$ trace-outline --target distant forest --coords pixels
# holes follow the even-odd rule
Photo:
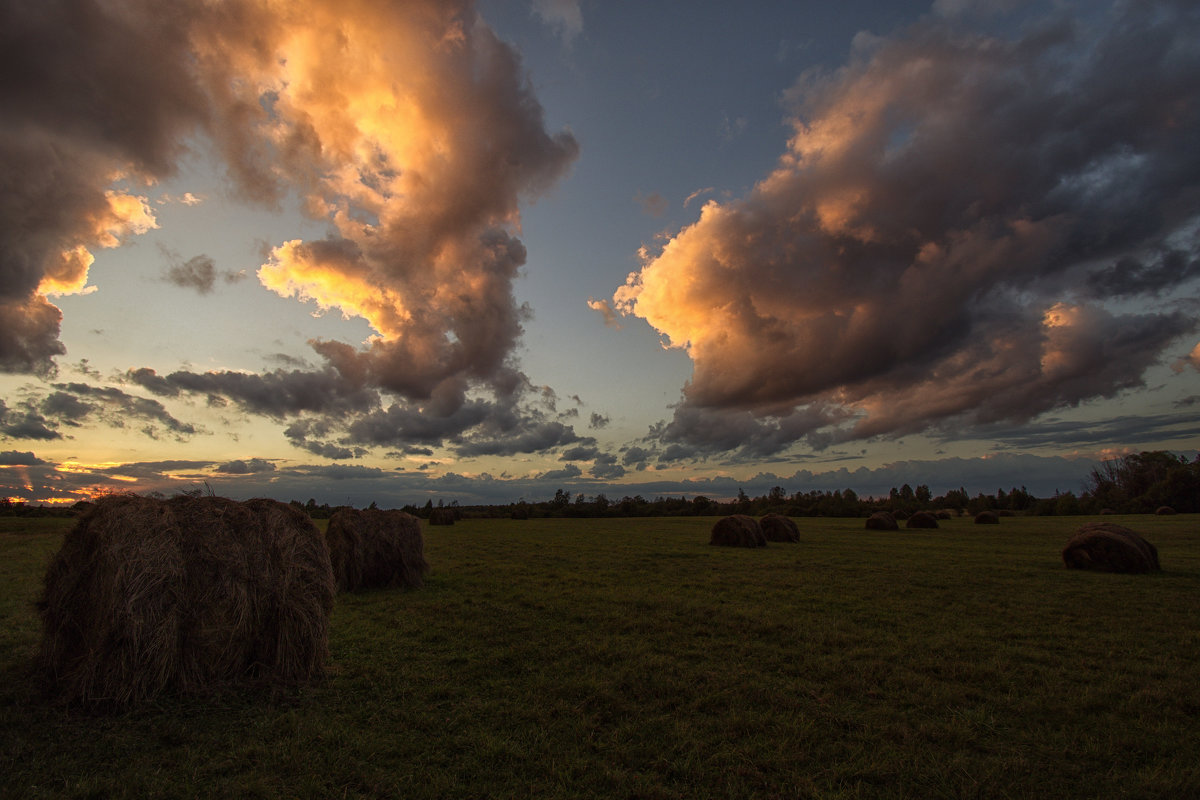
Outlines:
[[[429,500],[423,505],[405,505],[403,511],[438,522],[466,518],[553,518],[756,515],[775,513],[796,517],[865,517],[882,510],[905,516],[921,510],[973,514],[986,510],[1002,513],[1043,516],[1112,513],[1151,513],[1164,508],[1181,513],[1200,513],[1200,453],[1193,461],[1166,451],[1147,451],[1104,462],[1087,476],[1085,490],[1077,497],[1072,491],[1038,499],[1023,487],[999,488],[992,496],[981,492],[972,497],[962,487],[934,497],[927,485],[893,487],[885,498],[863,498],[850,488],[836,491],[798,491],[790,495],[784,487],[774,487],[765,495],[752,498],[740,489],[736,498],[725,503],[702,496],[645,498],[640,495],[611,498],[604,494],[589,495],[558,489],[553,498],[539,502],[520,502],[497,505],[459,505],[457,501]],[[0,516],[72,516],[88,506],[85,501],[65,509],[28,505],[0,499]],[[309,500],[305,503],[290,501],[316,519],[328,518],[338,507]]]
[[[851,488],[837,491],[798,491],[790,495],[784,487],[773,487],[768,494],[752,498],[741,490],[733,501],[721,502],[704,497],[657,497],[653,500],[637,495],[613,499],[604,494],[574,494],[560,488],[549,501],[465,506],[430,499],[423,506],[409,505],[402,509],[419,517],[484,518],[517,518],[621,517],[755,515],[775,513],[796,517],[866,517],[881,509],[903,516],[922,510],[974,514],[984,511],[1041,516],[1113,513],[1152,513],[1164,507],[1180,513],[1200,512],[1200,453],[1194,461],[1165,451],[1147,451],[1104,462],[1087,476],[1087,488],[1080,496],[1068,491],[1044,498],[1033,497],[1024,487],[1000,488],[992,496],[981,492],[972,497],[962,487],[934,497],[927,485],[893,487],[885,498],[862,498]],[[336,508],[310,501],[302,507],[315,518],[326,516]]]

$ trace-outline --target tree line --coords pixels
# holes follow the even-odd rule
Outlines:
[[[455,518],[467,517],[490,518],[710,516],[777,513],[789,516],[864,517],[880,510],[907,515],[924,510],[976,514],[984,510],[1033,515],[1066,515],[1112,513],[1150,513],[1165,506],[1181,513],[1200,513],[1200,452],[1193,460],[1165,451],[1145,451],[1106,461],[1090,471],[1080,495],[1069,491],[1038,499],[1023,486],[970,496],[962,487],[934,497],[927,484],[894,486],[885,497],[861,497],[852,489],[798,491],[790,494],[778,485],[762,496],[750,497],[740,488],[736,498],[723,502],[703,496],[646,498],[640,495],[610,498],[605,494],[575,494],[560,488],[549,500],[503,504],[460,506],[457,501],[427,500],[423,505],[409,504],[402,509],[426,520],[440,509]],[[89,505],[85,501],[66,508],[39,506],[0,497],[0,516],[73,516]],[[292,499],[291,503],[314,519],[326,519],[339,507],[309,499],[305,504]]]

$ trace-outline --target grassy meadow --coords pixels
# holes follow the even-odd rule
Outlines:
[[[330,672],[326,680],[284,696],[262,696],[245,690],[169,700],[111,716],[62,709],[39,695],[31,664],[41,633],[33,602],[69,521],[0,518],[0,797],[711,798],[995,797],[1174,798],[1200,795],[1200,519],[1182,516],[1107,517],[1141,532],[1160,549],[1162,574],[1128,576],[1068,571],[1061,564],[1060,549],[1084,517],[1020,517],[983,527],[961,517],[930,531],[867,532],[861,519],[799,519],[802,542],[755,549],[715,548],[706,544],[713,518],[468,521],[424,530],[431,571],[424,589],[339,595],[332,619]]]

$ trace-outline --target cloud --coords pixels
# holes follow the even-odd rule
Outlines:
[[[532,0],[533,11],[548,27],[557,32],[565,44],[570,44],[583,30],[583,18],[579,0]]]
[[[253,458],[246,460],[240,459],[224,463],[215,467],[215,472],[230,475],[246,475],[272,472],[276,471],[276,465],[271,461],[259,458]]]
[[[198,426],[175,418],[159,401],[128,394],[119,388],[71,382],[51,384],[47,392],[26,386],[28,396],[19,403],[17,409],[10,409],[0,400],[0,433],[9,438],[48,441],[64,438],[63,429],[81,428],[86,425],[98,423],[113,428],[127,428],[136,423],[141,426],[138,430],[152,438],[157,438],[163,430],[181,442],[201,432]]]
[[[343,374],[331,368],[315,371],[278,369],[260,374],[230,371],[216,371],[198,373],[182,370],[161,377],[150,368],[139,368],[126,372],[126,379],[160,396],[173,397],[183,392],[199,394],[231,401],[249,412],[277,419],[310,411],[331,414],[370,410],[378,404],[378,393],[358,383],[347,380]]]
[[[634,200],[641,208],[644,214],[655,218],[659,218],[665,215],[669,209],[670,203],[664,196],[657,192],[653,192],[648,195],[643,195],[640,191],[635,195]]]
[[[187,69],[185,14],[157,14],[151,3],[129,2],[117,6],[49,1],[35,4],[8,3],[0,14],[6,42],[0,60],[0,101],[6,112],[0,143],[0,253],[0,367],[1,371],[48,374],[63,349],[58,339],[61,313],[45,296],[84,291],[93,248],[108,247],[157,225],[146,198],[114,183],[143,184],[169,174],[182,148],[182,137],[205,120],[204,102]]]
[[[589,428],[594,429],[602,429],[608,426],[611,420],[609,416],[601,413],[591,412],[589,423]]]
[[[520,201],[543,192],[567,171],[579,148],[570,133],[549,134],[517,53],[487,27],[468,0],[342,3],[314,0],[282,6],[258,0],[179,3],[166,15],[148,0],[122,0],[101,4],[48,0],[35,6],[6,4],[2,18],[8,44],[0,58],[5,125],[0,147],[0,252],[0,371],[51,374],[61,347],[61,313],[46,297],[85,290],[93,248],[113,246],[158,224],[148,202],[135,188],[171,175],[190,141],[206,134],[225,163],[235,194],[271,206],[287,193],[298,193],[308,214],[329,223],[333,232],[327,240],[279,242],[257,274],[271,291],[369,321],[377,335],[362,348],[339,342],[314,342],[316,351],[351,381],[423,400],[449,379],[504,390],[527,309],[515,302],[511,285],[526,256],[519,238]],[[205,294],[220,274],[205,255],[169,268],[167,279]],[[549,18],[578,32],[579,7],[559,2],[540,9]]]
[[[608,300],[601,299],[599,300],[589,296],[587,303],[588,307],[602,316],[605,326],[620,330],[621,326],[616,313]]]
[[[567,464],[564,468],[545,472],[538,476],[540,480],[547,481],[558,481],[576,478],[582,475],[582,470],[577,466],[573,464]]]
[[[0,465],[7,466],[26,466],[41,465],[47,463],[36,457],[32,452],[2,451],[0,454]]]
[[[1151,314],[1109,301],[1181,292],[1197,275],[1195,187],[1200,180],[1200,86],[1189,77],[1200,71],[1200,22],[1173,3],[1117,4],[1095,21],[1046,19],[1010,40],[966,32],[932,17],[891,38],[860,37],[848,65],[832,73],[807,72],[787,94],[793,135],[775,169],[740,200],[705,203],[696,222],[678,232],[613,294],[615,309],[647,320],[672,347],[687,349],[695,369],[672,420],[658,433],[663,443],[766,454],[804,440],[811,446],[936,428],[1016,421],[1142,385],[1142,376],[1179,337],[1196,329],[1195,316],[1179,303],[1164,302]]]
[[[212,293],[218,276],[226,283],[234,283],[245,279],[246,274],[227,271],[218,271],[212,258],[205,255],[199,255],[181,263],[175,263],[166,268],[165,277],[167,281],[179,287],[193,289],[202,295]]]
[[[691,203],[706,194],[712,193],[715,189],[712,187],[707,187],[698,189],[690,193],[684,200],[683,205],[685,209],[689,207]]]

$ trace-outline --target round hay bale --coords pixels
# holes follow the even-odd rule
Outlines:
[[[767,542],[758,520],[746,515],[731,515],[718,520],[712,528],[709,545],[726,546],[753,547],[766,546]]]
[[[922,511],[918,511],[911,515],[906,522],[905,527],[911,529],[923,528],[924,529],[939,527],[937,520],[932,514]]]
[[[1114,515],[1117,513],[1113,509],[1109,508],[1105,508],[1100,511],[1100,515]]]
[[[432,525],[453,525],[455,522],[455,515],[452,509],[444,508],[436,508],[431,511],[428,522]]]
[[[800,538],[798,529],[794,521],[787,517],[782,515],[772,513],[764,516],[759,520],[759,524],[766,541],[771,542],[798,542]]]
[[[974,520],[975,524],[999,524],[1000,520],[999,515],[991,511],[981,511],[975,516]]]
[[[1068,568],[1085,569],[1121,573],[1144,573],[1161,570],[1157,551],[1154,545],[1129,528],[1108,522],[1091,522],[1080,527],[1064,548],[1062,555],[1064,563]]]
[[[935,519],[942,520],[949,520],[953,518],[949,511],[944,510],[940,510],[934,513]]]
[[[339,508],[330,518],[326,533],[333,573],[339,591],[354,591],[367,588],[384,588],[388,587],[419,588],[428,569],[423,550],[423,539],[419,519],[399,510]]]
[[[1156,515],[1174,515],[1177,513],[1175,509],[1169,506],[1164,505],[1157,508],[1155,512]]]
[[[872,514],[867,518],[865,527],[869,530],[899,530],[899,526],[893,515],[885,511],[880,511]]]
[[[122,707],[170,693],[193,693],[236,681],[285,685],[307,681],[321,675],[328,656],[328,617],[333,605],[334,585],[325,540],[306,514],[270,499],[241,503],[221,497],[178,497],[167,501],[128,495],[100,498],[70,531],[48,569],[39,606],[44,632],[37,660],[52,692],[64,701],[94,707]]]

